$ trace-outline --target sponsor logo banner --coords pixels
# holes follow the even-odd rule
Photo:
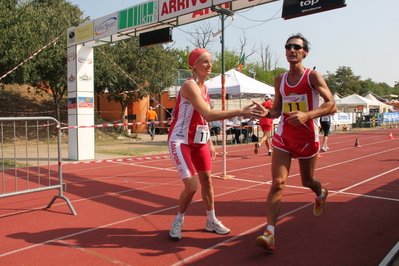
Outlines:
[[[79,108],[94,108],[94,102],[93,97],[78,97],[77,101],[78,107]]]
[[[298,17],[308,15],[325,11],[337,8],[346,7],[345,0],[284,0],[283,6],[282,17],[285,19],[289,19]]]
[[[351,124],[353,123],[353,114],[351,113],[335,113],[331,118],[331,124],[334,125]]]
[[[68,98],[68,109],[76,109],[76,98]]]
[[[94,38],[97,39],[106,37],[117,33],[118,27],[118,21],[117,14],[116,12],[114,13],[109,15],[95,20],[94,23]]]
[[[125,30],[137,28],[145,25],[152,24],[156,24],[158,17],[158,1],[150,1],[129,8],[118,12],[118,30]]]

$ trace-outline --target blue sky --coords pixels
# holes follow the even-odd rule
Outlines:
[[[399,79],[399,55],[398,51],[399,39],[398,29],[399,19],[398,13],[399,7],[399,0],[346,0],[347,7],[289,20],[282,20],[281,15],[282,1],[273,2],[237,12],[234,21],[228,18],[225,23],[225,47],[231,50],[239,51],[239,37],[243,38],[244,32],[248,43],[245,53],[249,55],[253,46],[258,47],[262,44],[270,47],[270,51],[278,62],[280,67],[288,68],[285,56],[284,43],[291,34],[300,32],[310,41],[311,45],[310,53],[304,61],[305,66],[311,68],[315,66],[317,71],[324,75],[328,72],[335,72],[339,66],[346,66],[351,68],[355,75],[361,76],[362,81],[369,78],[376,82],[385,82],[392,87]],[[146,1],[136,0],[95,0],[68,0],[72,3],[79,6],[86,16],[95,19]],[[184,49],[187,45],[191,49],[196,48],[189,42],[190,34],[201,21],[173,29],[174,47]],[[220,34],[211,45],[211,52],[220,52]],[[216,32],[220,26],[219,18],[208,19]],[[254,54],[246,60],[255,61],[258,55]]]

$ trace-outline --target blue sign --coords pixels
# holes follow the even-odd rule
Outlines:
[[[399,121],[399,113],[383,113],[382,116],[383,122],[394,122]]]

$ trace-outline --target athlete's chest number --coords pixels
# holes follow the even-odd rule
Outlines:
[[[283,111],[286,115],[287,114],[294,111],[299,111],[306,112],[308,111],[306,97],[300,97],[300,95],[296,96],[287,96],[284,98],[283,107]]]
[[[194,143],[203,144],[207,143],[210,137],[210,134],[209,129],[207,125],[198,125],[196,129],[196,131],[194,139]]]

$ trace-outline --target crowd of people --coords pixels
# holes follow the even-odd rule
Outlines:
[[[181,239],[186,212],[197,190],[197,178],[201,186],[201,194],[207,217],[205,225],[205,230],[224,235],[229,233],[230,229],[217,219],[215,212],[214,191],[211,177],[212,161],[215,157],[215,149],[210,138],[208,122],[218,120],[225,120],[237,143],[241,141],[248,141],[249,132],[242,124],[260,118],[259,124],[264,135],[255,145],[254,154],[258,153],[262,143],[265,143],[268,153],[272,156],[271,177],[272,181],[267,198],[267,225],[262,235],[256,238],[255,244],[266,250],[275,250],[275,228],[281,205],[282,194],[287,183],[292,159],[298,159],[302,184],[315,193],[315,200],[313,212],[316,217],[323,214],[326,208],[326,200],[328,196],[328,191],[314,175],[319,150],[328,150],[327,143],[328,132],[324,138],[325,142],[321,148],[319,137],[319,128],[321,117],[328,117],[337,110],[332,94],[321,74],[313,69],[304,67],[303,62],[310,50],[308,41],[303,35],[297,34],[289,37],[285,44],[286,58],[289,64],[289,71],[276,77],[274,86],[275,90],[274,101],[270,95],[265,95],[263,103],[252,102],[252,104],[239,109],[223,111],[210,110],[210,100],[205,81],[212,71],[212,56],[205,48],[199,48],[192,51],[189,56],[188,63],[193,76],[184,82],[177,96],[176,106],[173,111],[173,120],[168,134],[169,152],[182,181],[184,187],[179,196],[178,212],[173,222],[169,233],[172,238]],[[274,118],[280,118],[276,131],[271,137],[272,122]],[[318,104],[320,96],[323,100],[322,104]],[[330,130],[324,127],[325,132]]]

